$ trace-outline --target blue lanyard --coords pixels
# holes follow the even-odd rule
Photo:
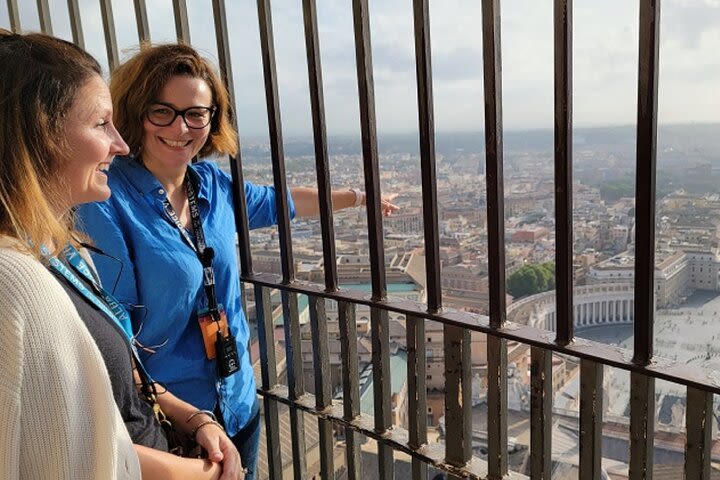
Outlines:
[[[71,269],[70,269],[56,257],[51,255],[47,248],[43,245],[40,250],[46,257],[51,267],[60,274],[80,293],[114,322],[124,334],[129,343],[136,364],[151,385],[154,382],[140,360],[132,331],[130,315],[120,302],[115,299],[111,294],[101,287],[93,275],[90,268],[74,246],[68,245],[63,251],[64,256],[70,264],[85,280],[89,282],[104,301],[100,300],[94,293],[87,288]]]
[[[69,245],[62,251],[69,264],[74,267],[81,276],[93,286],[97,294],[99,294],[104,302],[99,299],[96,294],[89,290],[69,268],[57,258],[48,254],[46,249],[42,252],[46,254],[49,263],[52,268],[59,273],[80,293],[89,301],[117,324],[131,342],[133,338],[130,316],[126,309],[108,292],[99,285],[93,276],[89,267],[75,247]]]

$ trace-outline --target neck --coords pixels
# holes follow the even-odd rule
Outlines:
[[[182,189],[187,169],[187,165],[183,165],[175,169],[169,169],[165,167],[160,167],[156,164],[152,162],[144,161],[145,166],[156,178],[161,184],[169,195],[181,187]]]

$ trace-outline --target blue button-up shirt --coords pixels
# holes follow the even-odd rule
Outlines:
[[[158,180],[134,158],[117,157],[109,170],[107,179],[113,194],[108,201],[83,205],[78,210],[77,227],[87,233],[108,256],[94,255],[94,260],[104,286],[111,290],[117,281],[114,293],[119,301],[131,306],[132,324],[137,340],[144,346],[158,346],[154,354],[141,353],[146,368],[156,381],[165,384],[172,393],[199,408],[211,410],[219,403],[229,436],[233,436],[249,422],[256,396],[256,386],[248,350],[249,328],[241,306],[241,299],[231,178],[213,163],[205,161],[190,165],[188,171],[198,188],[197,195],[207,245],[214,249],[214,268],[218,303],[224,305],[231,333],[236,337],[241,370],[222,380],[218,378],[216,360],[207,360],[196,311],[208,305],[203,286],[202,266],[195,252],[183,238],[176,225],[163,209],[166,193]],[[250,228],[266,227],[278,223],[274,189],[245,182],[245,190]],[[290,213],[294,217],[294,204],[289,197]]]

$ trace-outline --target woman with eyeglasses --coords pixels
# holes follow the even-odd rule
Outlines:
[[[108,173],[113,195],[109,201],[88,205],[80,210],[80,226],[91,235],[102,249],[122,261],[123,270],[97,256],[96,261],[101,276],[107,284],[120,274],[115,294],[124,302],[143,305],[143,311],[132,318],[139,342],[153,350],[144,360],[150,373],[182,399],[207,410],[215,410],[238,449],[249,479],[256,478],[260,427],[259,405],[248,348],[249,327],[242,309],[237,254],[232,179],[211,161],[192,162],[193,158],[237,154],[237,135],[231,124],[228,93],[208,62],[188,45],[146,46],[113,73],[110,87],[115,108],[115,122],[130,147],[130,155],[116,159]],[[244,183],[250,228],[268,227],[277,223],[275,188]],[[299,187],[290,189],[288,201],[291,216],[313,216],[319,213],[317,189]],[[354,189],[331,193],[334,209],[364,205],[364,194]],[[387,215],[398,208],[384,200],[382,209]]]

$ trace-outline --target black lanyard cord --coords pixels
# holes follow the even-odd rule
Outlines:
[[[191,220],[195,235],[195,240],[194,242],[182,224],[177,214],[168,200],[163,201],[165,210],[177,227],[184,239],[196,253],[203,267],[203,284],[208,303],[208,310],[214,320],[219,322],[220,318],[215,288],[215,281],[214,270],[212,264],[214,256],[214,250],[206,245],[200,212],[194,185],[186,172],[184,183],[187,194]]]

